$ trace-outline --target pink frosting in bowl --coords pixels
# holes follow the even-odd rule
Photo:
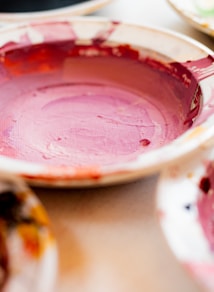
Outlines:
[[[133,26],[112,22],[80,19],[68,21],[61,21],[53,23],[41,23],[17,27],[2,31],[3,39],[0,50],[0,111],[1,115],[0,132],[0,158],[9,163],[6,170],[14,172],[33,182],[46,184],[79,185],[97,184],[132,179],[156,170],[163,164],[185,152],[190,151],[193,144],[187,142],[187,150],[175,149],[174,143],[179,145],[179,139],[192,131],[197,131],[213,112],[202,110],[203,90],[199,80],[209,79],[209,74],[202,75],[199,71],[204,67],[209,67],[213,60],[206,56],[208,51],[195,48],[195,60],[188,62],[189,47],[183,59],[179,59],[173,56],[174,52],[170,49],[168,54],[145,46],[129,42],[130,31],[125,42],[116,34],[126,28],[133,30]],[[162,34],[162,38],[172,36],[145,28],[146,33]],[[174,147],[171,157],[169,150]],[[187,41],[188,46],[195,46]],[[210,135],[209,130],[204,139]],[[186,41],[181,38],[181,43]],[[193,69],[197,66],[198,70]]]
[[[190,126],[186,122],[190,109],[191,99],[187,97],[185,85],[174,77],[147,64],[146,60],[140,61],[136,58],[111,56],[106,47],[107,56],[87,56],[87,52],[94,47],[79,47],[69,42],[27,47],[7,52],[1,64],[3,73],[0,97],[0,107],[1,117],[4,122],[0,126],[0,154],[17,159],[53,165],[90,167],[92,165],[110,165],[120,162],[130,161],[141,153],[163,146],[184,132]],[[69,50],[73,53],[73,49],[83,51],[86,56],[80,56],[78,51],[77,56],[69,56]],[[95,47],[99,52],[102,48]],[[150,84],[155,80],[154,86]],[[117,51],[123,51],[120,47]],[[130,47],[126,51],[131,52]],[[45,63],[43,57],[45,54]]]

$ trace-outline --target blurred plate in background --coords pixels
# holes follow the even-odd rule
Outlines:
[[[4,24],[16,22],[29,21],[33,21],[46,19],[52,19],[54,20],[58,17],[63,17],[83,15],[88,14],[97,10],[111,2],[112,0],[59,0],[50,0],[41,2],[34,0],[29,4],[30,1],[20,0],[22,1],[14,1],[0,0],[0,23]]]
[[[190,0],[167,0],[171,7],[185,20],[191,25],[197,29],[209,35],[214,36],[214,4],[206,5],[207,2],[214,2],[205,0],[204,1]]]
[[[56,243],[50,228],[49,221],[46,212],[38,199],[26,185],[19,181],[1,175],[0,188],[0,255],[0,290],[6,292],[20,291],[25,292],[31,291],[33,286],[33,292],[53,292],[55,288],[57,272],[57,256]]]
[[[159,211],[159,218],[162,229],[170,248],[178,259],[189,273],[208,291],[214,291],[214,225],[213,221],[214,215],[214,168],[213,164],[214,154],[213,150],[205,146],[202,150],[202,147],[197,154],[184,161],[180,161],[168,167],[162,172],[158,183],[157,194],[157,203]]]

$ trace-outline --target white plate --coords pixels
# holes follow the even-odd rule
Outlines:
[[[75,4],[61,8],[56,9],[52,9],[44,11],[35,12],[13,13],[1,13],[0,11],[0,24],[5,24],[21,22],[28,21],[52,20],[56,20],[56,18],[75,16],[88,14],[93,12],[101,8],[109,3],[114,0],[89,0],[82,3]]]
[[[203,32],[212,36],[214,36],[214,6],[213,1],[205,0],[167,0],[171,7],[183,18],[191,25],[197,29]],[[208,3],[206,6],[206,2],[209,2],[213,4],[209,6],[208,7]]]
[[[206,145],[201,147],[200,151],[188,159],[180,161],[163,170],[158,183],[157,194],[157,204],[160,223],[164,234],[171,249],[176,256],[185,268],[197,281],[209,291],[214,290],[214,198],[214,151],[210,149],[210,145]]]
[[[56,242],[50,229],[49,222],[45,211],[31,190],[27,188],[23,182],[16,179],[15,180],[1,174],[0,189],[0,237],[1,241],[0,248],[1,257],[0,262],[0,283],[1,291],[8,292],[27,292],[31,291],[40,292],[52,292],[56,289],[57,257]]]

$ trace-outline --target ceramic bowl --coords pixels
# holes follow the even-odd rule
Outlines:
[[[214,201],[214,160],[213,141],[204,145],[198,150],[197,154],[192,155],[189,159],[183,160],[165,168],[161,173],[158,183],[157,192],[157,204],[160,224],[168,244],[172,251],[185,269],[206,291],[213,291],[214,287],[214,227],[213,229]]]
[[[169,31],[88,17],[78,17],[72,19],[22,24],[3,28],[0,32],[0,107],[2,122],[0,126],[0,170],[20,176],[32,184],[54,186],[85,186],[110,184],[133,180],[157,172],[163,167],[197,150],[200,145],[212,137],[214,132],[213,81],[213,62],[212,51],[199,43],[186,37]]]

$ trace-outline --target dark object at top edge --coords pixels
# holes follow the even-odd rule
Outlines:
[[[75,4],[86,2],[89,2],[86,0],[0,0],[0,13],[4,13],[4,12],[8,13],[12,13],[19,12],[19,13],[26,12],[36,12],[54,9],[61,8]]]

